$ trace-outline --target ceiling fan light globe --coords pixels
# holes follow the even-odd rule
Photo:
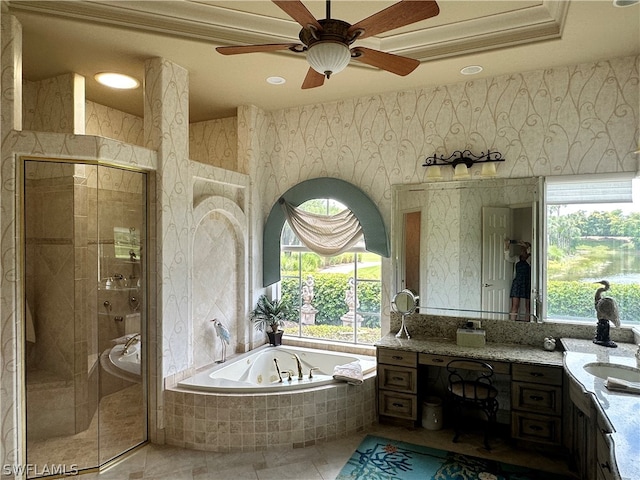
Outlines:
[[[344,69],[348,65],[351,58],[351,53],[347,45],[343,43],[332,41],[320,41],[312,44],[309,48],[307,54],[307,61],[312,68],[319,73],[325,75],[328,79],[330,75],[338,73]]]

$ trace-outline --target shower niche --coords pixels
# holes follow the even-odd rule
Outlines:
[[[27,464],[62,465],[66,472],[97,468],[147,440],[146,320],[147,312],[147,173],[87,162],[33,159],[23,159],[23,214],[26,419]]]

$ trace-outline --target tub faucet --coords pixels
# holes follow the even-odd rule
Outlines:
[[[129,338],[125,344],[124,343],[124,347],[122,351],[122,355],[125,355],[129,353],[128,351],[131,346],[134,345],[139,342],[139,340],[140,334],[136,334]]]
[[[303,374],[302,367],[300,359],[298,355],[294,353],[293,356],[293,358],[295,358],[297,366],[298,375],[298,379],[301,380],[303,379]]]

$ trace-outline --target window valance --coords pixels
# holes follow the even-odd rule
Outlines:
[[[279,202],[283,210],[286,220],[290,227],[303,244],[313,252],[323,256],[333,256],[348,250],[356,244],[363,236],[363,229],[358,219],[348,208],[334,215],[320,215],[304,211],[288,203],[283,198]]]

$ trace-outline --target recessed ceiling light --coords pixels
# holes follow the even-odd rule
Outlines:
[[[472,65],[464,67],[460,71],[460,73],[464,75],[471,75],[479,73],[483,70],[483,67],[482,67],[478,65]]]
[[[285,83],[286,81],[283,77],[275,76],[271,76],[266,79],[267,83],[274,85],[281,85]]]
[[[103,85],[113,88],[120,89],[133,89],[137,88],[141,84],[138,80],[132,77],[125,75],[116,73],[108,72],[102,72],[95,75],[94,77],[97,81]]]
[[[613,5],[616,7],[626,7],[634,5],[640,3],[640,0],[613,0]]]

